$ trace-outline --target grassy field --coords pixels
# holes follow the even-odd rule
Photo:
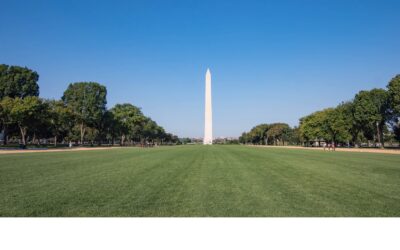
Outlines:
[[[32,153],[9,155],[0,155],[0,216],[400,216],[400,156],[377,154],[246,147],[242,146],[178,146],[180,147],[138,148],[129,148],[93,151],[41,153]]]

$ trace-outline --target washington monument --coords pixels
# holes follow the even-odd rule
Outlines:
[[[205,83],[205,126],[203,144],[206,145],[210,145],[213,143],[212,126],[212,107],[211,86],[211,74],[209,69],[207,69]]]

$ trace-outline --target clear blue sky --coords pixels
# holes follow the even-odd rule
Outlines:
[[[108,90],[108,108],[117,103],[131,102],[169,131],[179,135],[201,137],[203,133],[204,77],[207,67],[211,69],[213,80],[214,136],[235,136],[259,123],[282,122],[297,125],[299,118],[316,110],[335,105],[342,101],[351,99],[359,90],[385,86],[394,75],[400,73],[400,1],[354,1],[350,0],[266,1],[113,1],[0,1],[0,63],[25,66],[36,70],[40,75],[40,96],[47,98],[60,98],[68,84],[77,81],[96,81],[106,85]]]

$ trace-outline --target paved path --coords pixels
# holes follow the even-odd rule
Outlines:
[[[52,149],[14,149],[16,150],[10,149],[11,150],[6,149],[0,150],[0,154],[7,154],[26,153],[35,153],[54,152],[62,152],[81,151],[100,150],[107,150],[112,149],[119,148],[121,147],[92,147],[88,148],[84,147],[74,147],[76,148]]]
[[[337,148],[334,150],[342,152],[354,152],[371,153],[375,153],[394,154],[400,154],[400,150],[392,149],[386,149],[368,148]],[[250,145],[248,146],[259,147],[279,148],[296,149],[315,150],[324,150],[324,148],[322,147],[311,147],[291,146],[280,146],[262,145]],[[328,151],[328,149],[325,150]]]

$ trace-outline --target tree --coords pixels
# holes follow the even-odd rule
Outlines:
[[[396,124],[393,128],[393,130],[394,138],[398,141],[400,141],[400,124]]]
[[[243,132],[239,138],[239,143],[244,144],[246,144],[248,141],[248,136],[246,132]]]
[[[327,114],[333,109],[326,109],[321,111],[317,111],[307,116],[300,119],[300,124],[299,128],[301,137],[307,142],[314,141],[329,140],[330,138],[327,125]]]
[[[38,124],[42,119],[43,114],[46,114],[46,106],[40,98],[33,96],[29,96],[23,99],[18,97],[14,99],[7,97],[1,103],[7,103],[6,106],[8,105],[11,107],[9,115],[11,119],[11,123],[17,124],[20,131],[22,144],[26,146],[26,136],[29,128],[34,130],[34,124]]]
[[[57,146],[57,140],[62,136],[66,137],[71,130],[72,130],[74,117],[72,111],[67,107],[63,101],[54,100],[50,100],[46,102],[48,106],[48,127],[50,128],[51,132],[54,137],[54,146]]]
[[[7,97],[1,100],[0,101],[0,127],[1,125],[3,131],[4,139],[3,143],[6,144],[7,144],[7,139],[8,129],[12,126],[14,121],[13,120],[11,114],[14,103],[14,99],[12,98]]]
[[[121,145],[125,145],[124,144],[125,139],[129,136],[134,136],[138,129],[138,128],[144,120],[144,116],[139,108],[129,103],[123,104],[118,104],[114,106],[111,110],[111,112],[115,121],[115,126],[117,133],[121,138]]]
[[[247,143],[267,145],[270,144],[280,144],[284,145],[290,143],[299,144],[299,137],[298,128],[295,132],[287,123],[275,123],[269,124],[263,123],[265,124],[260,124],[254,127],[248,132],[243,132],[239,138],[238,143],[246,144]]]
[[[107,92],[106,87],[98,83],[92,82],[77,82],[69,85],[62,98],[65,104],[71,109],[73,113],[80,130],[80,143],[83,144],[84,137],[86,128],[90,126],[94,126],[99,123],[106,110],[106,98]]]
[[[283,146],[289,139],[291,129],[289,125],[285,123],[274,123],[269,126],[269,128],[266,133],[267,137],[268,138],[272,138],[273,142],[274,145],[278,145],[280,141],[281,142]]]
[[[151,119],[146,117],[142,132],[142,136],[145,141],[148,142],[149,140],[153,141],[158,136],[159,128],[157,124]]]
[[[396,117],[396,118],[400,117],[400,74],[398,75],[396,75],[389,83],[387,87],[388,88],[389,102],[389,103],[391,110]]]
[[[383,130],[387,120],[388,116],[389,101],[389,97],[388,93],[383,89],[373,89],[369,91],[361,91],[355,96],[354,103],[354,117],[357,124],[362,130],[366,138],[370,140],[376,135],[377,140],[383,148],[384,144],[383,143]]]
[[[183,144],[187,144],[192,142],[193,141],[189,138],[182,138],[181,141]]]
[[[115,138],[117,135],[117,122],[114,117],[114,114],[109,110],[107,110],[103,116],[99,125],[99,135],[98,139],[100,144],[101,139],[111,140],[111,144],[114,145],[115,143]]]
[[[248,142],[250,142],[254,144],[267,144],[267,140],[268,140],[267,136],[267,132],[270,127],[270,125],[268,124],[259,124],[251,129],[247,135]]]
[[[13,66],[6,65],[4,64],[0,64],[0,100],[6,97],[14,98],[17,97],[24,98],[28,96],[39,96],[39,87],[37,83],[39,76],[37,73],[25,67]],[[7,137],[8,127],[10,124],[2,122],[0,127],[3,133],[4,137],[3,143],[7,145]]]
[[[352,106],[351,102],[347,102],[339,105],[335,108],[329,108],[319,111],[315,112],[308,116],[304,117],[300,119],[300,134],[302,138],[306,141],[312,141],[314,140],[319,141],[323,140],[327,142],[339,143],[340,142],[344,143],[348,142],[352,139],[354,122],[352,111]]]
[[[389,83],[387,87],[388,88],[389,102],[391,118],[390,120],[392,127],[396,140],[400,141],[400,75],[396,75]]]
[[[361,130],[360,126],[355,119],[354,115],[355,111],[354,106],[355,108],[354,102],[352,101],[348,101],[340,104],[337,108],[341,113],[341,118],[345,120],[345,123],[349,132],[351,136],[350,142],[355,146],[358,142],[358,137]]]
[[[295,126],[291,131],[290,137],[289,138],[289,142],[292,144],[296,145],[300,145],[302,143],[302,139],[300,134],[300,130],[299,127]]]
[[[348,142],[352,139],[352,134],[351,134],[353,123],[350,107],[348,104],[340,104],[334,109],[325,109],[326,115],[326,119],[327,119],[324,123],[326,127],[328,137],[324,138],[335,143],[342,142]]]
[[[25,67],[13,66],[9,66],[4,64],[0,64],[0,99],[7,97],[15,98],[16,97],[24,98],[28,96],[39,96],[39,87],[37,83],[39,76],[36,72],[32,70]]]

